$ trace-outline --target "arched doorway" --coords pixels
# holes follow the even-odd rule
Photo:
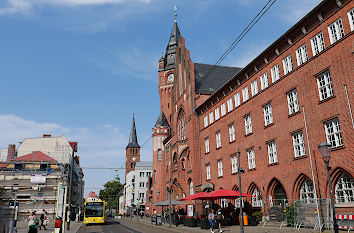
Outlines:
[[[268,200],[267,205],[269,213],[269,217],[270,221],[273,221],[280,222],[285,220],[284,208],[286,207],[288,201],[286,192],[283,186],[280,182],[280,181],[275,178],[270,182],[270,183],[268,187]]]

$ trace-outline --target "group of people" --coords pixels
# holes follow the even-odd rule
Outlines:
[[[36,211],[33,211],[30,215],[27,220],[28,220],[28,233],[36,233],[38,232],[38,228],[41,230],[43,226],[44,230],[47,230],[47,225],[49,222],[49,218],[46,211],[44,209],[42,213],[40,216],[39,220],[38,219],[36,213]],[[40,220],[40,223],[39,221]]]
[[[219,208],[215,215],[214,212],[214,211],[212,208],[209,213],[208,218],[210,225],[210,229],[212,233],[214,233],[214,230],[216,223],[219,230],[219,232],[223,232],[221,228],[222,222],[222,221],[224,218],[224,217],[221,211],[221,208]]]

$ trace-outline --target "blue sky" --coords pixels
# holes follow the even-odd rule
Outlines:
[[[177,4],[178,24],[194,62],[214,64],[231,43],[267,1],[262,0],[74,0],[0,0],[0,133],[0,148],[6,148],[8,144],[20,142],[27,137],[37,137],[47,132],[55,136],[65,134],[70,140],[79,142],[79,153],[83,167],[123,167],[125,163],[125,147],[128,142],[129,132],[133,113],[135,113],[138,138],[140,146],[150,138],[152,128],[159,114],[157,62],[165,50],[173,24],[173,6]],[[320,2],[320,0],[278,0],[252,30],[231,53],[222,65],[244,66]],[[95,170],[85,170],[86,194],[91,190],[98,191],[106,181],[113,179],[117,173],[124,179],[123,172]],[[152,144],[151,139],[142,149],[142,160],[152,161]]]

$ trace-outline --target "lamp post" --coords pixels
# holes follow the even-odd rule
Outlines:
[[[12,225],[10,225],[10,231],[8,232],[17,232],[16,228],[17,226],[18,209],[19,207],[17,204],[17,193],[19,189],[18,187],[12,187],[12,191],[13,191],[15,197],[14,199],[14,203],[15,213],[14,220]]]
[[[238,147],[238,153],[237,151],[238,157],[238,169],[239,185],[239,192],[240,208],[240,233],[244,233],[243,217],[242,204],[242,197],[241,180],[241,173],[244,173],[244,171],[240,166],[240,150]]]
[[[326,142],[322,142],[318,147],[322,158],[324,160],[327,172],[329,186],[330,192],[330,198],[332,210],[333,218],[333,222],[334,232],[337,233],[339,232],[338,225],[336,221],[336,214],[335,210],[334,203],[332,188],[332,183],[330,177],[330,172],[331,168],[329,165],[329,163],[331,155],[330,156],[331,150],[331,144],[330,144]]]

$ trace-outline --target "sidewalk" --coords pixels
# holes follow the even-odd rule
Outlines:
[[[288,227],[282,227],[280,230],[280,227],[276,227],[266,226],[264,228],[261,226],[245,226],[244,229],[245,233],[273,233],[277,232],[288,233],[292,233],[296,232],[303,233],[309,233],[320,232],[317,230],[318,231],[313,231],[313,229],[306,228],[302,228],[298,230],[294,228]],[[158,226],[151,223],[151,219],[149,218],[140,219],[132,218],[131,218],[127,217],[129,218],[124,218],[124,219],[149,225],[154,226],[157,228],[167,228],[171,230],[172,229],[177,232],[190,233],[209,233],[211,229],[202,229],[199,227],[187,227],[183,225],[178,225],[178,228],[174,225],[170,228],[168,223],[163,224]],[[222,228],[223,232],[227,233],[228,232],[240,232],[240,226],[238,225],[234,225],[232,226],[226,226]],[[326,230],[321,233],[329,233],[334,232]],[[214,229],[214,232],[218,232],[218,229]]]
[[[79,222],[71,221],[70,224],[70,230],[66,230],[66,228],[64,233],[76,233],[83,224],[83,222]],[[49,227],[48,225],[47,230],[44,230],[42,227],[42,230],[38,229],[38,233],[53,233],[54,231],[54,226],[53,224],[49,224]],[[17,233],[27,233],[28,231],[28,229],[23,227],[19,228],[17,228]]]

